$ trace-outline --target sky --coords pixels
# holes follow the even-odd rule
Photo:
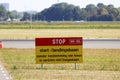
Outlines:
[[[76,6],[79,6],[80,8],[84,8],[87,6],[85,5],[92,4],[97,5],[98,3],[102,3],[106,5],[113,4],[114,6],[118,8],[119,6],[120,8],[120,0],[0,0],[0,3],[9,3],[10,5],[10,12],[11,10],[24,11],[38,11],[39,12],[45,9],[45,8],[49,8],[51,5],[62,2],[67,2],[68,4],[72,4]]]

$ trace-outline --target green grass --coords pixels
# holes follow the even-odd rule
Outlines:
[[[0,52],[0,59],[3,63],[5,67],[6,67],[13,79],[14,80],[51,80],[55,79],[60,80],[81,80],[79,79],[86,80],[94,80],[92,79],[99,80],[97,79],[104,80],[119,80],[120,78],[120,49],[84,49],[83,52],[84,58],[84,62],[79,64],[77,64],[77,70],[74,70],[74,63],[72,64],[44,64],[44,69],[41,69],[41,65],[39,64],[35,64],[35,50],[33,49],[1,49]]]
[[[32,25],[32,29],[120,29],[120,22],[79,22],[81,23],[73,22],[50,22],[52,23],[48,22],[32,22],[32,24],[29,22],[18,22],[20,23],[16,22],[9,22],[7,23],[0,23],[0,29],[30,29],[30,25]]]

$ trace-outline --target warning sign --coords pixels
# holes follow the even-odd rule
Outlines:
[[[51,64],[56,63],[81,63],[83,60],[82,50],[83,46],[82,47],[83,42],[82,37],[73,37],[71,38],[37,38],[35,39],[36,51],[36,63],[39,64],[46,64],[53,63]]]

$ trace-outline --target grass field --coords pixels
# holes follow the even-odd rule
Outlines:
[[[32,29],[120,29],[120,22],[78,22],[80,23],[76,22],[31,22],[33,23],[27,22],[9,22],[5,23],[0,23],[0,29],[30,29],[32,26]]]
[[[51,23],[41,22],[37,23],[37,22],[32,23],[32,29],[30,29],[30,23],[28,22],[24,22],[26,23],[0,23],[0,39],[33,39],[37,37],[71,37],[75,36],[73,37],[82,36],[84,38],[120,38],[120,22],[82,22],[78,23],[74,22],[55,22],[57,23],[53,22]]]
[[[0,39],[33,39],[37,37],[78,37],[82,36],[84,38],[120,38],[120,30],[118,29],[94,29],[96,30],[92,29],[66,29],[68,30],[64,29],[60,30],[61,29],[32,29],[30,30],[26,29],[28,30],[22,29],[24,30],[18,29],[11,29],[13,30],[9,29],[1,29],[0,32]]]
[[[0,52],[0,59],[3,63],[4,65],[8,70],[13,79],[14,80],[120,80],[120,49],[85,49],[83,50],[84,58],[84,62],[81,64],[77,64],[77,70],[74,70],[74,64],[44,64],[44,69],[41,69],[41,65],[39,64],[35,64],[35,50],[33,49],[1,49]]]

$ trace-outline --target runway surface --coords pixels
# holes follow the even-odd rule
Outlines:
[[[109,48],[120,49],[120,39],[83,39],[83,48]],[[1,40],[3,45],[3,48],[35,48],[35,40]]]

